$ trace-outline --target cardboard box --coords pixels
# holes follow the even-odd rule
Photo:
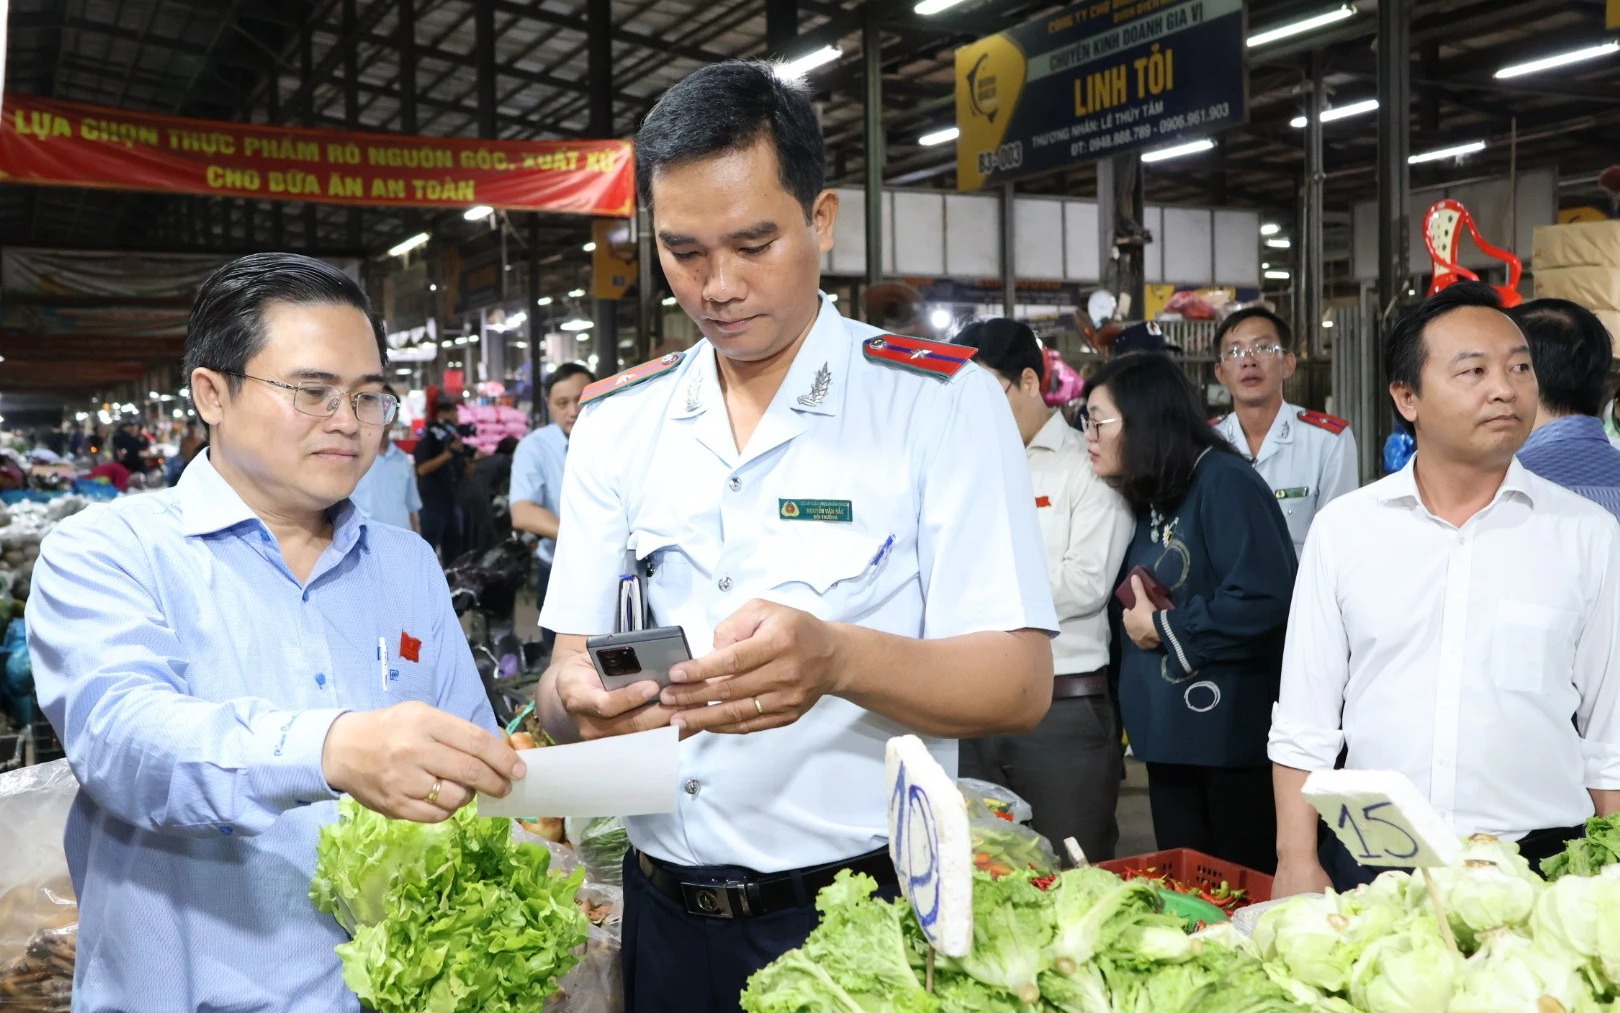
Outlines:
[[[1620,265],[1613,267],[1583,267],[1543,268],[1538,265],[1533,277],[1533,290],[1536,298],[1558,298],[1565,299],[1594,311],[1603,310],[1620,311]]]
[[[1595,311],[1597,316],[1609,331],[1613,347],[1613,354],[1614,358],[1620,358],[1620,312],[1609,310]]]
[[[1533,233],[1532,266],[1537,273],[1550,268],[1591,267],[1608,267],[1620,270],[1620,220],[1537,226]]]

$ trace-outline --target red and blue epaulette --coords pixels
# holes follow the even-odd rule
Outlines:
[[[887,364],[944,380],[954,377],[978,350],[969,346],[937,342],[911,337],[892,335],[879,335],[863,341],[863,354],[867,360]]]
[[[1299,412],[1298,417],[1301,421],[1337,435],[1341,434],[1350,425],[1347,420],[1312,410],[1306,409]]]
[[[581,394],[580,401],[582,405],[653,379],[674,369],[684,358],[684,352],[676,352],[650,361],[588,385]]]

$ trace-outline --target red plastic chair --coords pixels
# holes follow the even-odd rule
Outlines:
[[[1427,294],[1432,295],[1444,288],[1463,280],[1480,281],[1477,273],[1457,263],[1457,250],[1464,227],[1482,252],[1505,263],[1509,271],[1507,285],[1492,285],[1500,297],[1504,308],[1515,306],[1523,301],[1518,289],[1523,265],[1515,254],[1491,245],[1483,239],[1471,215],[1460,202],[1444,198],[1431,206],[1424,216],[1424,231],[1425,243],[1433,264],[1433,279]]]

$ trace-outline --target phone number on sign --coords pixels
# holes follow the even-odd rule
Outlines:
[[[1231,115],[1230,104],[1224,102],[1210,105],[1204,109],[1192,110],[1186,113],[1166,117],[1158,121],[1157,128],[1158,133],[1166,133],[1202,125],[1206,123],[1222,121]]]

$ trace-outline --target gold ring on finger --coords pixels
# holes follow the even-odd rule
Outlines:
[[[758,716],[763,717],[765,713],[763,706],[759,698],[756,696],[752,698]]]
[[[443,784],[442,780],[435,779],[429,793],[425,796],[424,801],[429,804],[436,804],[440,794]]]

